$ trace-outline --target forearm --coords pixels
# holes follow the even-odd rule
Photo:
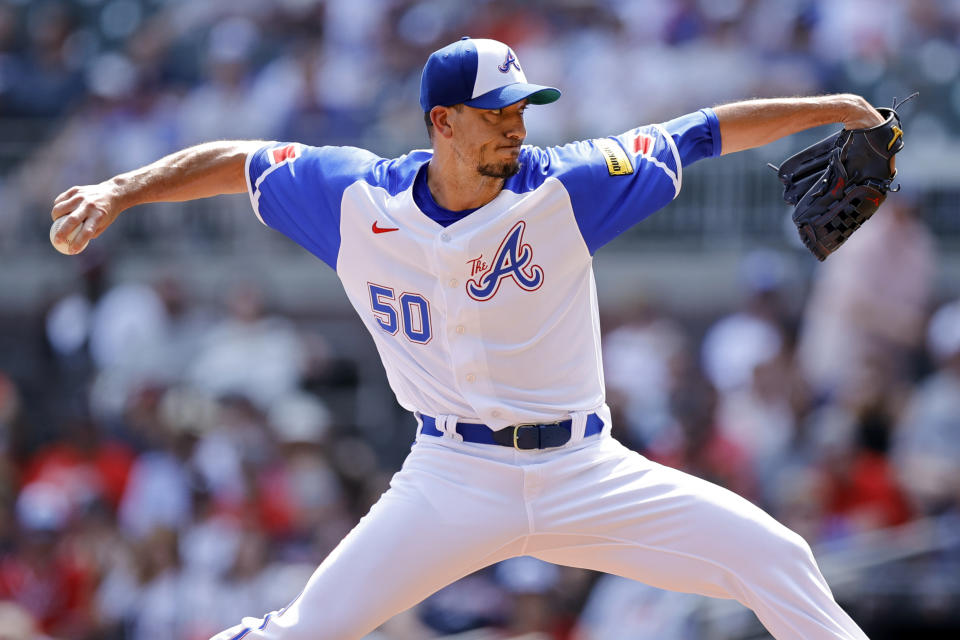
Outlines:
[[[760,99],[731,103],[713,108],[719,122],[722,141],[722,155],[761,146],[806,129],[832,123],[842,123],[848,128],[867,127],[882,123],[883,119],[875,109],[861,97],[850,94],[797,98]]]
[[[165,157],[149,165],[114,177],[97,184],[71,187],[56,198],[51,212],[52,219],[67,218],[56,233],[55,241],[61,243],[72,237],[69,253],[79,252],[90,239],[97,237],[116,220],[120,213],[136,205],[154,202],[177,202],[246,191],[245,160],[248,154],[263,145],[263,141],[221,141],[207,143],[188,148]],[[78,227],[82,227],[76,236],[71,235]]]
[[[111,178],[108,182],[115,196],[117,208],[121,211],[140,204],[155,202],[178,202],[246,191],[244,167],[247,154],[263,145],[263,141],[216,141],[202,144],[176,152],[151,164]]]

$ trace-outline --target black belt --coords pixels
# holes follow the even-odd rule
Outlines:
[[[545,449],[562,446],[571,439],[572,418],[560,421],[548,423],[527,423],[512,425],[502,429],[495,430],[483,424],[458,422],[456,426],[456,432],[461,435],[465,442],[505,446],[523,450]],[[595,435],[602,431],[604,424],[600,417],[593,413],[587,416],[584,437]],[[422,427],[420,433],[440,437],[446,434],[437,429],[435,417],[421,415]]]

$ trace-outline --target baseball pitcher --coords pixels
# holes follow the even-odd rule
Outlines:
[[[432,148],[389,159],[352,147],[314,147],[294,142],[213,142],[193,147],[96,185],[72,187],[55,199],[52,218],[68,218],[57,233],[77,249],[103,232],[122,211],[138,204],[247,192],[257,218],[292,239],[336,271],[350,301],[373,338],[399,403],[417,417],[418,429],[412,451],[382,497],[318,568],[298,597],[282,610],[247,618],[215,640],[342,640],[359,638],[446,585],[485,566],[519,555],[617,574],[662,588],[739,600],[779,639],[864,639],[865,635],[835,601],[805,541],[743,498],[698,478],[651,462],[612,439],[603,382],[597,297],[591,266],[595,251],[679,195],[685,167],[699,160],[755,147],[810,127],[840,122],[848,129],[874,128],[886,119],[864,99],[851,95],[747,101],[710,108],[607,137],[544,148],[525,146],[524,110],[558,100],[558,89],[528,83],[514,50],[494,40],[464,38],[431,54],[422,73],[420,99]]]

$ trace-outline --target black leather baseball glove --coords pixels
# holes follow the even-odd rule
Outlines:
[[[903,132],[895,100],[893,108],[878,108],[885,121],[871,128],[842,130],[806,148],[785,160],[777,170],[779,178],[784,185],[784,200],[796,208],[792,217],[804,244],[818,260],[823,261],[854,233],[879,207],[886,197],[897,172],[891,168],[892,157],[904,147]]]

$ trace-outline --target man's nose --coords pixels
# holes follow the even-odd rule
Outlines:
[[[521,141],[526,138],[526,130],[522,114],[517,113],[508,119],[507,124],[507,129],[505,135],[509,138]]]

